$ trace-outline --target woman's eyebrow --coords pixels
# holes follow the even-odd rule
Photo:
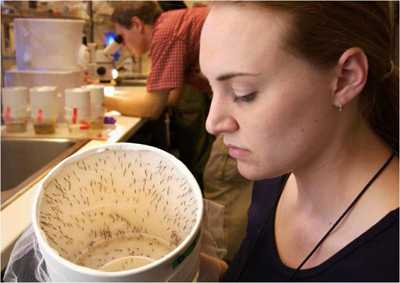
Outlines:
[[[216,78],[217,81],[223,81],[228,80],[234,77],[243,76],[257,76],[260,74],[258,73],[248,73],[235,72],[231,73],[223,74]]]

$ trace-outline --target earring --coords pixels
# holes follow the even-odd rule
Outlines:
[[[339,102],[335,103],[334,102],[333,106],[336,107],[339,112],[342,112],[343,109],[343,105]]]

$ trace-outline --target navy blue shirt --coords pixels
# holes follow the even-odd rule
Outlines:
[[[313,268],[298,271],[293,281],[399,281],[399,209],[395,209],[384,217],[377,223],[326,261]],[[294,270],[288,267],[280,260],[275,243],[274,221],[277,204],[287,178],[287,176],[255,182],[251,205],[249,209],[247,233],[239,251],[230,265],[223,277],[223,281],[289,281]]]

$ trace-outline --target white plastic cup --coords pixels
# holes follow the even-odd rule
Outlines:
[[[34,87],[29,90],[31,105],[31,117],[33,122],[35,133],[40,134],[50,134],[55,132],[55,127],[57,119],[58,113],[59,98],[58,96],[57,87],[53,86],[40,86],[38,87]]]
[[[28,104],[29,106],[28,97],[28,89],[25,87],[7,87],[2,89],[2,97],[3,117],[6,127],[6,132],[22,132],[26,131],[26,127],[28,119]]]
[[[83,123],[90,123],[91,114],[90,93],[88,89],[82,88],[71,88],[69,89],[65,89],[65,119],[70,126],[73,125]]]
[[[89,90],[90,94],[91,114],[91,128],[96,128],[94,129],[103,128],[104,120],[104,86],[100,85],[88,85],[81,88],[83,88]]]
[[[40,123],[40,120],[55,122],[57,118],[58,112],[58,100],[59,100],[58,96],[57,87],[53,86],[41,86],[37,87],[34,87],[29,90],[31,106],[31,117],[34,123]]]

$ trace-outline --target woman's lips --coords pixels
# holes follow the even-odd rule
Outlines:
[[[227,145],[229,154],[232,157],[236,159],[244,159],[250,152],[251,151],[241,148],[231,145]]]

